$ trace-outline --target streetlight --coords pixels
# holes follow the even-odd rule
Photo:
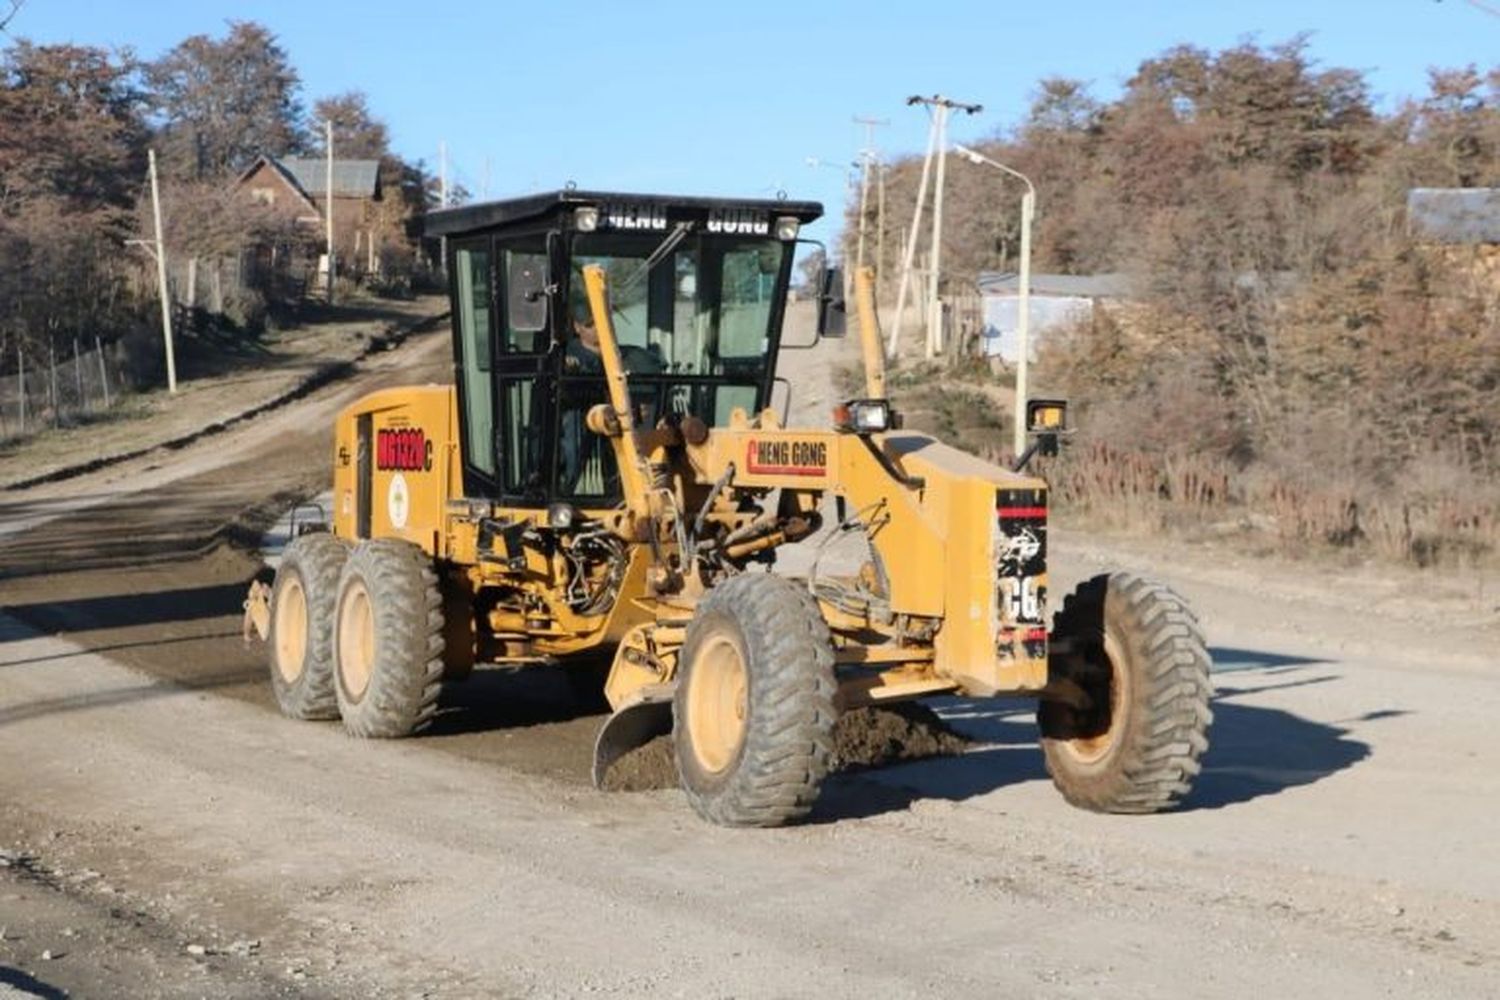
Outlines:
[[[843,172],[845,181],[845,196],[851,196],[855,177],[854,171],[859,167],[859,163],[855,162],[845,165],[815,156],[806,156],[804,162],[808,167],[830,169]],[[854,275],[846,270],[843,276],[843,284],[846,299],[850,298],[850,292]],[[844,260],[841,251],[840,260]]]
[[[1026,399],[1026,386],[1029,357],[1029,313],[1030,241],[1035,201],[1035,189],[1030,179],[1018,171],[963,145],[955,144],[954,150],[976,165],[987,164],[1022,181],[1026,186],[1021,205],[1021,255],[1019,279],[1018,318],[1018,336],[1019,350],[1015,396],[1015,424],[1013,441],[1014,453],[1017,457],[1024,452],[1026,441],[1025,413]]]
[[[831,160],[813,156],[809,156],[804,158],[807,166],[816,168],[820,167],[844,172],[848,183],[854,170],[858,169],[859,165],[858,161],[843,165]]]

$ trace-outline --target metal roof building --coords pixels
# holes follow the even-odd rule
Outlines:
[[[333,192],[335,197],[353,197],[372,198],[378,195],[379,160],[340,160],[335,158],[333,168]],[[285,157],[276,162],[295,179],[298,186],[310,196],[322,195],[327,189],[327,160],[320,158]]]
[[[1030,275],[1030,291],[1032,296],[1055,296],[1079,298],[1128,298],[1133,287],[1128,275],[1117,272],[1090,275],[1034,274]],[[1013,295],[1019,293],[1019,277],[1016,273],[980,272],[977,281],[978,290],[984,295]]]
[[[1111,272],[1090,275],[1034,274],[1030,275],[1029,324],[1031,336],[1028,353],[1034,357],[1038,344],[1059,329],[1090,321],[1096,301],[1126,299],[1132,295],[1133,283],[1127,274]],[[977,287],[983,298],[983,327],[981,331],[981,349],[987,356],[997,356],[1012,364],[1019,358],[1019,276],[1015,273],[981,272],[977,280]]]

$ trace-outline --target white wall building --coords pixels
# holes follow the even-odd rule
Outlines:
[[[1091,275],[1032,274],[1031,278],[1029,348],[1030,359],[1035,360],[1039,344],[1052,332],[1071,324],[1090,321],[1096,303],[1103,299],[1122,299],[1129,296],[1129,280],[1120,272]],[[981,352],[987,356],[997,356],[1007,363],[1018,361],[1019,277],[1013,273],[981,272],[977,285],[983,300],[983,328],[981,336]]]

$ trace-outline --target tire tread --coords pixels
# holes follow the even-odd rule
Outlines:
[[[1075,642],[1110,628],[1128,663],[1121,668],[1131,671],[1132,696],[1124,708],[1129,713],[1101,768],[1082,767],[1068,751],[1068,730],[1061,722],[1069,710],[1046,702],[1037,712],[1047,770],[1066,799],[1077,806],[1100,812],[1147,813],[1170,809],[1188,795],[1208,746],[1207,731],[1212,721],[1210,659],[1199,620],[1176,593],[1164,585],[1128,572],[1094,576],[1067,596],[1054,621],[1054,636]]]
[[[742,574],[719,584],[699,605],[683,649],[691,648],[696,634],[722,615],[738,625],[747,646],[751,707],[743,751],[729,778],[710,787],[695,787],[686,764],[688,732],[682,720],[686,679],[682,680],[674,713],[674,734],[684,789],[695,810],[710,821],[726,826],[773,827],[801,819],[811,808],[832,762],[832,729],[836,718],[832,647],[828,629],[813,597],[792,580],[767,574]]]
[[[272,595],[272,608],[276,606],[276,595],[284,578],[293,572],[301,578],[307,605],[307,642],[303,669],[296,681],[288,684],[277,669],[275,624],[274,618],[267,644],[273,694],[282,713],[289,718],[312,721],[334,720],[340,716],[335,687],[332,635],[340,576],[349,553],[348,547],[334,535],[318,532],[295,537],[284,548],[276,580],[277,591]]]
[[[339,588],[340,596],[353,577],[361,577],[368,591],[375,620],[375,660],[364,695],[355,700],[340,683],[334,684],[344,724],[350,734],[364,738],[402,738],[422,731],[435,717],[443,672],[444,622],[438,578],[430,556],[416,545],[398,538],[368,540],[356,547],[344,569]]]

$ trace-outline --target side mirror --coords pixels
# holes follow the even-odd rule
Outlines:
[[[514,332],[539,332],[547,327],[547,305],[546,256],[541,254],[517,254],[510,254],[506,299],[509,329]]]
[[[842,273],[839,267],[825,267],[822,273],[819,295],[818,332],[821,337],[840,338],[846,335],[847,313]]]

